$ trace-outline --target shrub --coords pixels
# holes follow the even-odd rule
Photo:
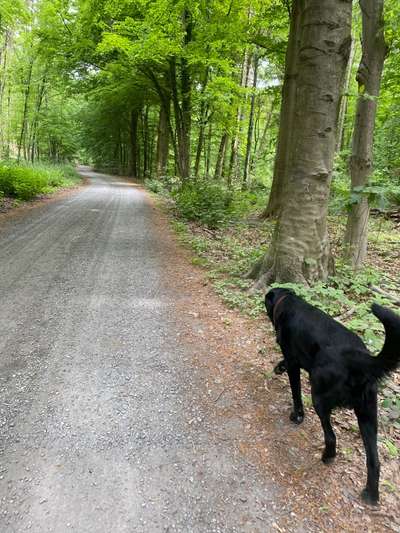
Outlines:
[[[202,181],[190,182],[185,184],[174,194],[179,214],[188,220],[198,221],[211,228],[216,228],[226,223],[233,213],[233,194],[224,187],[219,184],[209,183]]]
[[[69,186],[79,179],[78,175],[72,167],[66,165],[62,166],[38,164],[40,165],[17,164],[10,161],[6,163],[0,163],[0,194],[13,197],[22,200],[29,200],[40,194],[47,194],[56,188]]]
[[[393,205],[397,207],[400,207],[400,187],[398,187],[394,186],[388,190],[387,195],[389,202]]]
[[[151,191],[157,194],[162,194],[166,192],[166,188],[164,183],[160,180],[158,179],[154,179],[146,178],[144,182],[145,186]]]

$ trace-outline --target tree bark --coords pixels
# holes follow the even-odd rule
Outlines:
[[[218,152],[214,176],[215,180],[220,180],[223,174],[224,166],[226,151],[227,146],[229,137],[227,132],[224,132],[221,138],[221,139]]]
[[[231,183],[237,178],[238,174],[238,157],[240,141],[240,137],[242,125],[244,119],[243,106],[239,104],[237,111],[236,123],[236,127],[235,132],[232,139],[231,146],[231,151],[229,164],[228,177],[228,181]],[[246,88],[248,83],[248,79],[250,66],[249,56],[247,50],[244,55],[241,78],[241,87]]]
[[[211,159],[212,137],[212,122],[209,123],[208,134],[208,138],[207,149],[205,152],[205,176],[207,179],[210,175]]]
[[[353,38],[352,40],[349,59],[346,71],[345,81],[342,95],[340,101],[340,109],[339,113],[337,134],[336,147],[336,152],[338,152],[342,149],[344,128],[345,124],[346,114],[348,102],[348,94],[351,78],[351,74],[354,60],[355,52],[355,43]]]
[[[204,95],[206,87],[208,82],[209,72],[209,67],[207,66],[204,77],[202,88],[200,95],[201,99],[200,110],[200,117],[199,132],[196,152],[196,156],[194,168],[194,177],[197,178],[199,174],[201,156],[203,148],[205,135],[205,129],[207,124],[206,119],[208,107],[204,99]]]
[[[356,114],[352,142],[352,153],[350,159],[351,189],[359,191],[359,200],[352,205],[348,218],[345,237],[346,258],[354,269],[360,269],[367,255],[369,207],[368,198],[361,190],[368,185],[368,181],[373,171],[373,143],[376,113],[383,68],[388,49],[385,42],[383,12],[384,0],[359,0],[362,13],[362,57],[357,74],[358,90],[358,96]]]
[[[33,67],[34,60],[32,58],[29,63],[25,89],[24,100],[24,105],[22,121],[21,130],[19,139],[18,144],[18,151],[17,158],[18,162],[20,161],[21,153],[22,148],[24,148],[24,154],[26,159],[26,149],[25,142],[27,126],[28,112],[29,100],[31,88],[31,83]]]
[[[244,165],[244,169],[242,186],[242,190],[246,190],[248,188],[249,182],[250,160],[254,126],[254,121],[255,103],[257,83],[258,65],[259,59],[257,51],[254,53],[253,70],[253,81],[252,85],[253,91],[251,95],[250,106],[250,111],[248,129],[247,135],[246,152]]]
[[[168,120],[168,116],[163,105],[160,105],[159,118],[157,136],[156,161],[156,174],[158,178],[164,177],[166,174],[168,160],[169,148],[169,137]]]
[[[2,48],[0,52],[0,66],[1,70],[0,77],[0,158],[3,154],[3,152],[7,153],[7,150],[4,150],[5,138],[5,134],[6,124],[5,117],[3,113],[3,104],[4,94],[6,86],[7,74],[7,67],[8,51],[11,44],[11,32],[8,30],[6,30],[4,36],[4,42]]]
[[[139,177],[138,160],[138,137],[137,132],[138,128],[139,112],[138,110],[131,110],[130,131],[130,137],[131,143],[130,147],[131,151],[130,166],[130,173],[132,177],[137,178]]]
[[[176,58],[172,57],[169,62],[170,70],[170,78],[172,99],[174,111],[177,141],[177,166],[179,174],[184,181],[190,177],[190,154],[191,120],[191,84],[190,67],[186,58],[184,56],[180,58],[179,66],[180,74],[180,99],[177,78],[177,69]],[[182,24],[184,31],[184,48],[192,41],[192,28],[191,15],[189,11],[185,9],[182,16]]]
[[[339,101],[350,50],[352,5],[351,0],[304,0],[301,12],[301,34],[298,64],[297,94],[294,108],[293,135],[290,145],[288,178],[285,182],[281,197],[282,202],[270,249],[263,259],[255,266],[249,275],[258,278],[257,287],[263,287],[271,281],[311,284],[318,280],[325,280],[333,268],[326,222],[330,185],[334,158]]]
[[[148,176],[149,168],[149,131],[148,116],[149,108],[147,104],[142,111],[141,116],[142,134],[143,152],[143,171],[142,175],[144,179]]]
[[[293,0],[291,12],[291,22],[290,26],[288,44],[286,52],[284,81],[282,88],[282,92],[280,116],[280,122],[274,166],[273,178],[271,190],[267,206],[261,217],[265,218],[277,216],[281,207],[282,191],[283,191],[289,168],[292,137],[295,117],[296,92],[298,73],[298,61],[299,51],[301,26],[300,28],[301,8],[304,0]]]
[[[265,148],[266,141],[268,132],[271,126],[272,119],[274,115],[274,111],[276,99],[276,96],[271,99],[270,107],[268,111],[262,133],[254,153],[251,164],[251,171],[254,172],[257,164],[260,159]]]
[[[37,131],[39,120],[39,116],[41,109],[46,88],[47,74],[47,67],[44,73],[42,79],[37,96],[36,103],[34,118],[32,124],[32,131],[29,150],[30,152],[30,159],[33,164],[35,157],[36,140],[37,136]]]

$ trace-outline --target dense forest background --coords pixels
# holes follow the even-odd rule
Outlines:
[[[400,9],[396,0],[348,2],[305,0],[236,1],[106,0],[0,0],[0,157],[3,163],[2,193],[30,197],[28,184],[13,188],[11,173],[21,164],[81,162],[102,170],[143,179],[155,191],[171,194],[182,215],[214,228],[252,211],[276,221],[270,248],[247,272],[260,287],[274,281],[312,285],[334,274],[334,260],[327,229],[328,213],[339,213],[348,219],[341,253],[353,268],[359,269],[366,263],[369,209],[394,210],[400,203],[399,23]]]

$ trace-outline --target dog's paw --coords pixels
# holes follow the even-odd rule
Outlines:
[[[278,375],[285,373],[287,371],[286,364],[284,360],[282,360],[276,365],[274,369],[274,373]]]
[[[322,462],[327,465],[332,464],[335,458],[336,454],[337,453],[331,454],[333,453],[329,452],[324,451],[321,458]]]
[[[377,506],[379,503],[379,496],[378,494],[374,495],[372,495],[368,488],[365,488],[361,493],[361,497],[364,503],[368,504],[366,505],[370,505]]]
[[[293,423],[297,424],[301,424],[303,422],[304,418],[304,413],[300,413],[292,411],[290,415],[290,419]]]

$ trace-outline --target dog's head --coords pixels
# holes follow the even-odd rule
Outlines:
[[[265,305],[268,316],[273,323],[274,321],[274,309],[277,304],[280,305],[280,303],[286,296],[295,294],[293,290],[285,288],[281,288],[277,287],[270,290],[265,296]]]

